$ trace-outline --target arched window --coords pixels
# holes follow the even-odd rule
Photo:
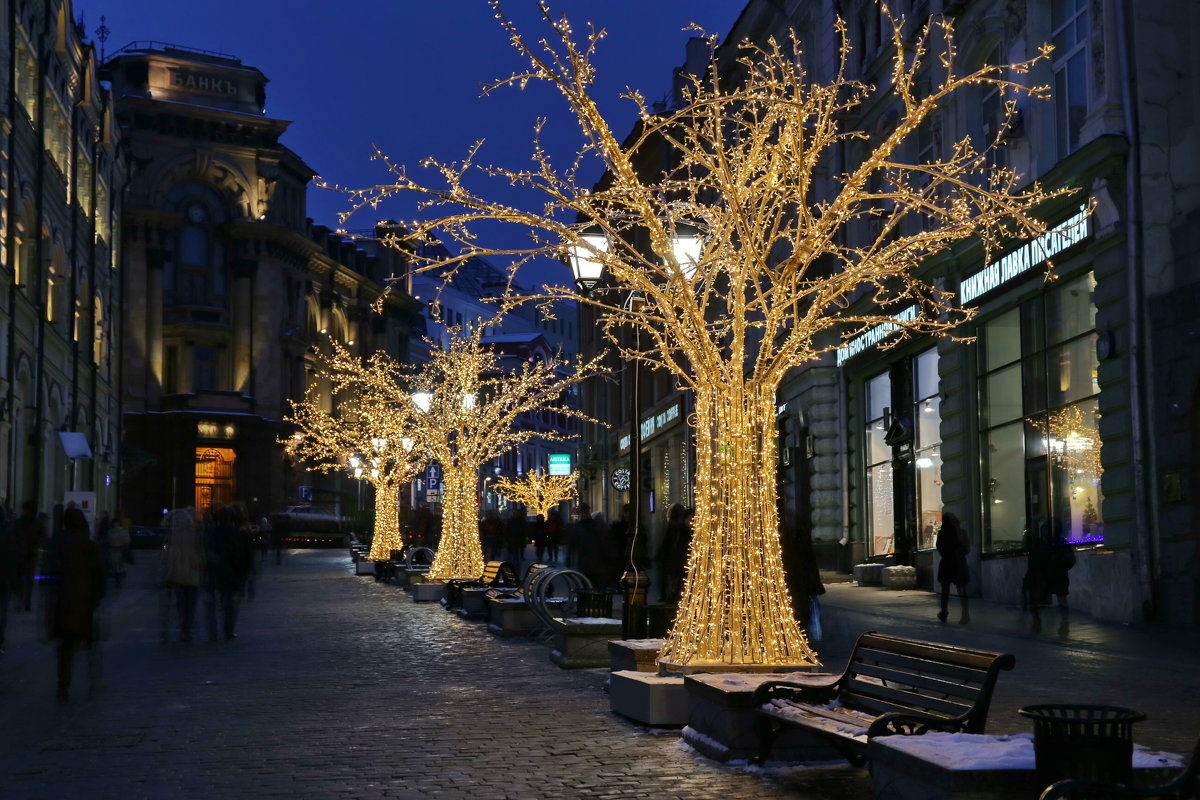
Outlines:
[[[104,348],[104,328],[103,305],[102,296],[97,292],[93,298],[93,357],[95,364],[100,365],[103,363]]]
[[[183,222],[176,231],[174,248],[164,267],[164,305],[210,308],[226,308],[228,303],[228,270],[218,229],[227,219],[224,204],[218,194],[209,186],[196,182],[186,182],[174,188],[167,196],[167,207],[183,215]]]

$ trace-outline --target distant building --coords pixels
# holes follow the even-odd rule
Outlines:
[[[400,251],[338,236],[306,219],[305,191],[314,171],[278,140],[290,123],[264,116],[266,76],[233,56],[159,43],[135,43],[113,54],[104,65],[133,169],[123,220],[124,270],[128,300],[123,309],[123,402],[127,457],[123,494],[126,506],[138,520],[157,519],[164,509],[192,505],[200,509],[239,500],[256,516],[305,499],[346,512],[360,494],[343,475],[322,476],[288,462],[278,441],[292,432],[281,420],[294,400],[319,381],[314,372],[314,348],[327,348],[331,336],[360,354],[382,349],[404,360],[419,305],[401,289],[388,293],[380,315],[371,310],[389,276],[405,274],[408,264]]]
[[[95,508],[112,509],[116,500],[119,422],[115,321],[122,303],[118,225],[125,167],[109,94],[98,80],[96,53],[74,21],[70,0],[32,2],[0,1],[0,184],[0,436],[0,502],[14,507],[30,499],[42,510],[95,493]]]

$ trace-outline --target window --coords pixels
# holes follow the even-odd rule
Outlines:
[[[913,361],[914,407],[912,417],[914,424],[914,459],[918,514],[919,518],[917,547],[922,548],[934,547],[936,534],[941,524],[942,498],[941,494],[942,478],[940,398],[937,348],[933,347],[916,356]]]
[[[1069,542],[1102,541],[1103,535],[1097,368],[1095,326],[1094,277],[1089,274],[989,321],[982,327],[983,361],[980,383],[985,528],[983,550],[997,552],[1026,549],[1039,538],[1065,537]]]
[[[175,232],[174,247],[165,265],[163,280],[164,304],[168,306],[185,306],[213,309],[224,309],[228,301],[228,282],[224,251],[219,238],[219,228],[225,221],[223,205],[218,195],[206,185],[195,182],[188,182],[174,188],[168,195],[168,207],[182,214],[182,222]]]
[[[1054,97],[1058,158],[1063,158],[1078,147],[1081,129],[1088,110],[1087,91],[1087,44],[1089,33],[1087,0],[1052,0],[1051,16],[1053,44]]]
[[[224,388],[219,381],[219,353],[217,348],[209,346],[198,346],[193,349],[193,380],[192,391],[207,389],[220,389]]]
[[[892,449],[885,442],[888,424],[890,420],[891,382],[889,375],[884,373],[868,381],[866,385],[867,420],[865,441],[869,547],[872,555],[886,555],[894,550],[894,514]]]

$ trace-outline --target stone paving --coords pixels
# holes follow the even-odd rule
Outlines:
[[[435,605],[415,604],[396,587],[354,575],[344,550],[291,551],[282,566],[266,563],[254,602],[244,604],[238,639],[161,643],[157,595],[150,579],[150,552],[139,552],[135,572],[121,592],[106,599],[105,614],[112,633],[102,647],[103,684],[89,695],[85,663],[78,664],[72,701],[60,707],[54,699],[52,647],[37,641],[33,614],[10,615],[9,650],[0,660],[0,796],[7,798],[240,798],[244,797],[531,798],[868,798],[870,793],[867,771],[848,768],[737,768],[708,761],[680,743],[676,731],[656,731],[612,715],[603,688],[607,670],[563,671],[548,661],[549,644],[535,639],[506,640],[490,636],[480,623],[464,622]]]

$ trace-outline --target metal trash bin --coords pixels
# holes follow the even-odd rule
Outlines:
[[[576,607],[575,613],[577,617],[586,618],[613,618],[613,594],[609,591],[593,588],[576,588],[574,592]]]
[[[1121,707],[1071,704],[1041,704],[1018,709],[1019,714],[1033,720],[1035,763],[1039,785],[1044,787],[1059,780],[1071,778],[1109,783],[1130,783],[1132,776],[1133,724],[1146,718],[1144,713]]]

